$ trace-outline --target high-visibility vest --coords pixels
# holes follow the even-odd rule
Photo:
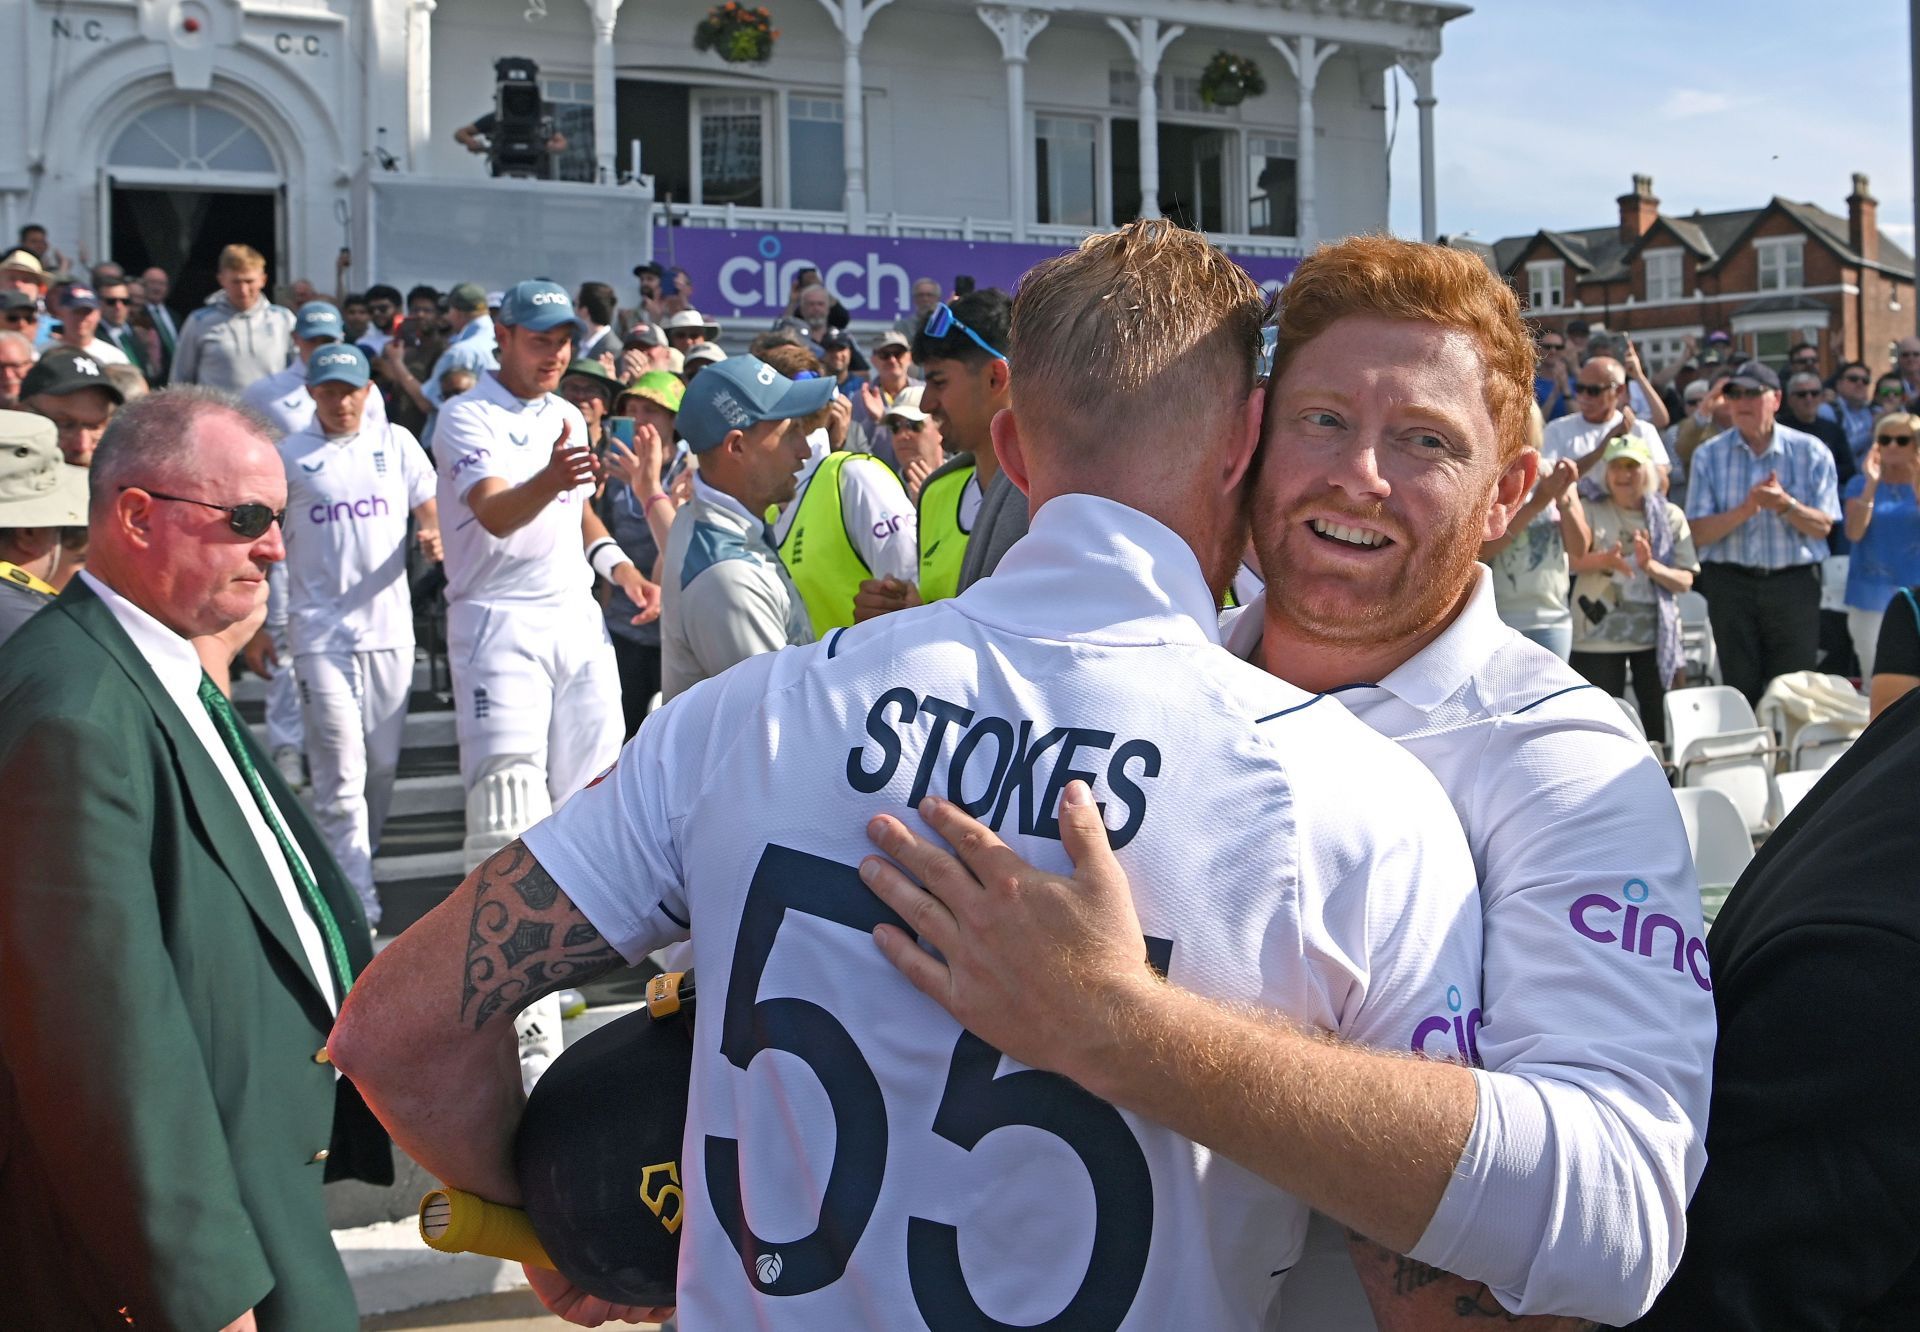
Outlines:
[[[962,565],[970,533],[960,523],[960,507],[968,485],[976,475],[976,466],[968,465],[933,479],[922,489],[918,509],[919,572],[918,592],[922,602],[927,603],[957,595]]]
[[[778,551],[805,606],[816,637],[831,629],[853,624],[853,600],[860,584],[873,575],[851,540],[845,525],[840,481],[842,469],[857,458],[881,467],[885,465],[860,454],[836,451],[823,458],[814,471],[788,531]]]

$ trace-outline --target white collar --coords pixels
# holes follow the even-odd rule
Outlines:
[[[696,499],[733,517],[745,524],[745,530],[757,536],[763,534],[766,525],[764,518],[753,515],[740,500],[706,482],[699,473],[695,472],[693,479],[694,494]]]
[[[1445,700],[1476,674],[1511,635],[1498,615],[1493,592],[1490,567],[1477,565],[1474,585],[1466,602],[1450,624],[1432,642],[1378,682],[1354,682],[1381,688],[1417,710],[1428,711]],[[1263,636],[1266,595],[1264,591],[1230,622],[1226,646],[1237,656],[1255,663]]]
[[[127,598],[103,582],[90,571],[82,568],[78,574],[101,600],[126,632],[143,658],[153,670],[168,694],[184,711],[190,699],[197,706],[203,667],[191,641],[172,630]]]
[[[1028,533],[1009,549],[991,576],[978,581],[951,603],[971,618],[1023,637],[1046,640],[1070,639],[1118,645],[1170,643],[1219,644],[1216,602],[1198,561],[1187,542],[1156,519],[1113,500],[1086,494],[1065,494],[1049,500],[1032,516]]]

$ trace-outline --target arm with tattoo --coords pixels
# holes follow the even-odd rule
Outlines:
[[[1529,1332],[1593,1332],[1600,1325],[1586,1320],[1554,1316],[1521,1316],[1510,1314],[1498,1303],[1484,1283],[1472,1282],[1396,1253],[1350,1229],[1347,1233],[1349,1253],[1381,1332],[1433,1332],[1440,1329],[1464,1329],[1483,1326],[1509,1326]]]
[[[353,988],[328,1042],[331,1059],[358,1087],[403,1151],[444,1182],[503,1203],[520,1201],[509,1150],[523,1105],[512,1017],[535,1000],[621,965],[623,961],[523,845],[515,840],[482,865],[452,895],[380,953]]]

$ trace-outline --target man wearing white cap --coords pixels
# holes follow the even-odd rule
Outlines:
[[[429,561],[441,555],[434,476],[430,461],[411,433],[369,413],[371,365],[360,347],[338,345],[315,348],[304,369],[313,408],[311,424],[277,444],[289,485],[284,532],[289,587],[287,632],[304,709],[315,821],[364,906],[368,926],[377,926],[382,912],[372,875],[372,855],[389,807],[401,747],[413,662],[412,611],[405,569],[408,513],[419,523],[416,538]]]
[[[88,512],[87,469],[64,462],[53,423],[40,415],[17,411],[0,411],[0,644],[57,595],[49,580],[60,553],[60,528],[86,525]]]

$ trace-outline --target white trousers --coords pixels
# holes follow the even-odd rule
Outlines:
[[[287,627],[288,609],[287,577],[284,561],[270,566],[268,577],[269,598],[266,628],[275,646],[278,663],[267,683],[266,704],[267,747],[270,755],[282,747],[304,748],[302,703],[296,682],[296,664],[290,652]]]
[[[617,666],[600,607],[584,595],[562,606],[461,602],[448,606],[448,653],[453,679],[462,782],[469,793],[491,759],[525,754],[545,772],[549,794],[555,809],[617,759],[624,732]]]
[[[302,654],[296,664],[305,720],[312,806],[317,824],[335,858],[363,902],[369,925],[377,924],[382,913],[374,884],[372,856],[391,805],[394,782],[404,737],[406,709],[413,673],[413,650],[409,649]]]

